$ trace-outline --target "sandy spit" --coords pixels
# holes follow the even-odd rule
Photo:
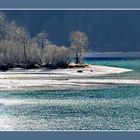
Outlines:
[[[106,75],[122,73],[126,72],[130,72],[133,70],[128,69],[112,67],[91,65],[90,67],[86,68],[63,69],[48,70],[46,69],[34,69],[30,70],[18,69],[14,69],[4,72],[0,72],[0,90],[46,90],[73,89],[92,89],[104,87],[104,88],[107,87],[118,84],[134,84],[138,85],[140,84],[140,80],[136,80],[116,79],[95,79],[95,76],[99,76]],[[83,72],[78,72],[79,70]]]

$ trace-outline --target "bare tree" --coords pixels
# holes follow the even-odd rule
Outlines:
[[[44,50],[44,56],[43,54],[44,58],[44,62],[46,66],[58,68],[56,67],[68,67],[66,66],[70,63],[71,57],[70,49],[64,46],[59,47],[59,46],[52,44],[50,45],[48,45]]]
[[[6,16],[1,10],[0,13],[0,40],[3,39],[6,34],[7,21]]]
[[[71,52],[69,48],[64,46],[59,47],[57,48],[57,52],[56,55],[57,53],[56,59],[57,65],[60,67],[67,67],[68,65],[71,61]]]
[[[4,44],[5,36],[7,32],[7,30],[6,32],[7,22],[5,14],[1,11],[0,12],[0,64],[1,66],[4,65],[4,61],[3,60],[5,49],[4,48]]]
[[[38,48],[38,44],[37,43],[34,39],[35,38],[31,39],[30,38],[29,43],[26,49],[27,49],[27,60],[30,66],[33,66],[38,65],[39,67],[40,59],[40,48]]]
[[[21,27],[17,26],[15,22],[13,21],[12,21],[9,26],[9,38],[13,39],[12,40],[20,42],[21,46],[23,46],[24,59],[24,63],[26,63],[27,59],[26,48],[28,44],[29,38],[29,36],[27,32],[24,27]]]
[[[45,31],[43,31],[37,34],[37,42],[40,48],[44,48],[46,45],[50,44],[50,40],[49,42],[48,37]]]
[[[43,32],[36,34],[38,35],[34,38],[34,42],[35,40],[38,45],[38,49],[40,62],[41,65],[44,65],[43,58],[44,58],[43,54],[44,56],[44,51],[49,44],[50,46],[50,42],[46,33],[47,32],[41,31]]]
[[[39,66],[61,67],[68,67],[66,66],[70,63],[71,55],[71,51],[68,47],[62,46],[58,46],[54,44],[50,43],[50,42],[46,33],[47,32],[42,31],[41,33],[38,33],[36,37],[32,38],[29,35],[27,31],[24,27],[18,26],[15,21],[9,22],[6,20],[6,16],[1,12],[0,13],[0,66],[5,67],[22,67],[35,66],[36,64]],[[72,41],[73,49],[76,42],[74,36],[72,36]],[[81,49],[79,52],[78,50],[78,55],[81,54]],[[86,44],[82,44],[82,47],[86,46],[84,45]],[[83,40],[85,39],[81,37]],[[82,42],[81,42],[80,43],[84,43]]]
[[[71,47],[74,51],[76,60],[75,63],[78,64],[82,62],[82,60],[81,62],[82,58],[84,55],[86,51],[88,43],[88,38],[86,34],[87,33],[85,33],[78,31],[74,31],[73,33],[72,31],[70,35]]]

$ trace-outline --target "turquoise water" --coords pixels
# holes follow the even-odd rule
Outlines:
[[[88,59],[84,61],[91,64],[102,65],[108,66],[119,67],[126,68],[135,70],[136,71],[140,71],[140,59]]]
[[[87,59],[86,62],[90,64],[97,65],[101,65],[115,67],[119,67],[134,70],[131,72],[129,72],[121,74],[106,76],[102,77],[105,78],[117,78],[121,79],[119,78],[132,79],[140,79],[140,59]]]
[[[0,130],[140,130],[140,86],[123,86],[121,87],[114,87],[110,89],[105,89],[83,90],[71,90],[49,91],[0,91]],[[139,74],[139,60],[88,60],[88,63],[103,65],[127,68],[133,69],[133,72],[124,74],[122,75],[126,78],[136,79],[140,79]],[[118,79],[123,77],[119,75],[115,76],[111,76],[111,78],[118,78]],[[109,76],[104,78],[110,78]]]

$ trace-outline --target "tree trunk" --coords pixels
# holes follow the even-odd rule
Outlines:
[[[76,56],[76,62],[74,63],[79,64],[79,57],[77,53]]]
[[[25,64],[27,59],[27,58],[25,45],[24,46],[24,52]]]
[[[44,64],[42,62],[42,60],[39,56],[40,65]]]
[[[7,63],[7,52],[6,45],[4,51],[3,62],[5,63]],[[8,64],[6,64],[6,65],[7,65]]]

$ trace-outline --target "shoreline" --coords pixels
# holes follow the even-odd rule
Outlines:
[[[73,89],[78,90],[83,89],[81,90],[92,89],[106,88],[121,85],[138,85],[140,84],[140,80],[136,80],[116,79],[95,79],[96,76],[103,76],[128,72],[130,72],[133,70],[128,69],[112,67],[105,66],[89,65],[89,67],[85,68],[81,68],[53,69],[54,70],[46,69],[32,69],[28,70],[20,69],[14,69],[4,72],[0,72],[0,91],[5,90],[69,90]]]

